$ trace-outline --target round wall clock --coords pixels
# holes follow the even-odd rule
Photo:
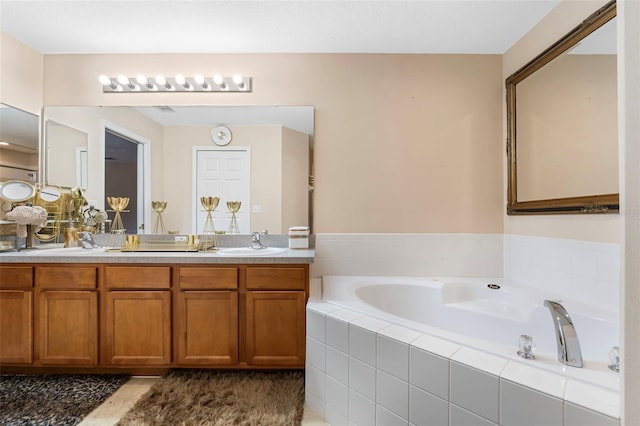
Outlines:
[[[220,146],[224,146],[229,144],[232,138],[231,130],[225,126],[221,125],[215,127],[211,132],[211,136],[212,140],[216,145]]]

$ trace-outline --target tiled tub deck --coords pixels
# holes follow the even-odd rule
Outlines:
[[[306,404],[333,426],[346,425],[371,426],[415,425],[462,426],[484,425],[525,426],[529,425],[604,426],[620,425],[618,392],[561,376],[487,353],[466,347],[326,302],[310,300],[307,307],[307,325]]]

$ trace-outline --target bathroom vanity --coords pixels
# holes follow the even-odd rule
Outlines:
[[[309,264],[313,262],[314,250],[287,250],[272,256],[231,257],[208,253],[133,253],[75,249],[42,250],[0,254],[0,360],[3,372],[36,371],[60,369],[86,369],[97,372],[126,371],[142,374],[160,369],[185,367],[253,369],[272,368],[305,368],[305,307],[309,292]]]

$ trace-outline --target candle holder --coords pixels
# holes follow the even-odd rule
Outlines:
[[[203,236],[200,242],[199,249],[201,251],[213,251],[217,246],[216,233],[212,215],[219,203],[219,197],[204,196],[200,198],[201,205],[207,213],[203,230]]]
[[[152,201],[152,207],[156,214],[156,219],[153,232],[155,234],[166,234],[166,229],[162,218],[162,214],[165,210],[167,205],[167,201]]]
[[[229,226],[227,233],[230,234],[240,234],[239,226],[237,220],[236,214],[239,210],[241,206],[241,201],[227,201],[227,207],[231,214],[231,218]]]

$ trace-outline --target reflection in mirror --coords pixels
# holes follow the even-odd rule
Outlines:
[[[311,226],[311,207],[312,189],[309,185],[312,168],[312,146],[314,127],[314,108],[310,106],[249,106],[69,107],[46,106],[44,110],[44,117],[88,133],[88,185],[84,195],[96,207],[104,210],[104,196],[119,196],[123,194],[105,193],[104,160],[99,153],[104,153],[105,131],[111,128],[137,135],[149,142],[150,160],[149,186],[150,200],[168,202],[162,218],[168,232],[201,233],[199,222],[202,217],[199,196],[221,196],[220,207],[214,213],[216,231],[228,231],[233,213],[226,207],[228,201],[243,200],[240,210],[236,214],[242,234],[266,229],[272,234],[286,234],[290,226],[303,225]],[[216,150],[223,153],[246,148],[249,155],[247,182],[248,196],[218,186],[215,176],[203,176],[199,181],[197,152]],[[212,139],[211,130],[220,124],[229,128],[232,134],[231,142],[225,146],[217,146]],[[63,161],[47,161],[45,167],[48,173],[65,166]],[[153,223],[146,223],[146,232],[153,232]],[[204,184],[204,192],[197,191],[198,183]]]
[[[77,187],[87,189],[87,160],[88,138],[87,133],[81,131],[53,120],[47,119],[45,123],[46,154],[46,164],[58,164],[60,167],[50,168],[46,168],[45,182],[68,187]]]
[[[615,1],[592,15],[566,36],[507,79],[507,98],[509,157],[509,190],[508,214],[593,213],[610,213],[618,211],[617,95]]]
[[[0,187],[0,198],[10,202],[16,203],[23,202],[27,201],[33,198],[35,194],[35,187],[29,183],[17,180],[11,180],[3,183]]]
[[[39,121],[38,116],[4,104],[0,104],[0,181],[14,180],[21,180],[37,184],[38,178]]]

